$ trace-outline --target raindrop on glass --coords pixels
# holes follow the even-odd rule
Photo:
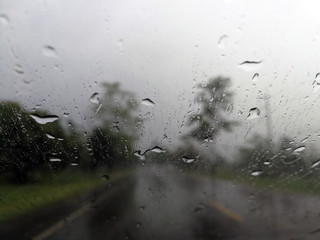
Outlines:
[[[145,156],[142,154],[140,150],[138,150],[134,152],[135,157],[136,156],[141,160],[145,160]]]
[[[219,38],[218,43],[218,47],[219,49],[223,49],[225,48],[227,44],[228,37],[227,35],[223,35]]]
[[[4,25],[4,26],[8,24],[9,20],[9,17],[8,16],[4,14],[0,14],[0,23]]]
[[[109,175],[105,174],[101,176],[104,180],[110,180],[110,179]]]
[[[14,70],[16,73],[20,74],[24,74],[24,71],[21,65],[17,64],[16,63]]]
[[[98,96],[99,98],[99,93],[95,93],[93,94],[92,94],[90,98],[90,102],[94,103],[95,104],[99,104],[99,100]]]
[[[190,163],[194,162],[195,159],[191,157],[185,156],[183,156],[182,159],[185,163]]]
[[[43,47],[42,50],[42,54],[47,57],[57,57],[56,49],[53,47],[49,45],[47,45]]]
[[[241,63],[240,62],[239,67],[245,71],[253,71],[259,69],[262,65],[262,61],[245,61]]]
[[[262,171],[254,171],[250,173],[252,174],[250,175],[254,176],[258,176],[262,174]]]
[[[259,73],[255,73],[252,78],[252,81],[255,82],[259,80]]]
[[[124,50],[124,48],[123,39],[119,39],[118,42],[118,47],[120,52],[123,52]]]
[[[298,154],[302,153],[305,149],[307,147],[303,146],[298,146],[300,147],[295,148],[293,152],[293,153]]]
[[[312,85],[313,85],[314,92],[317,92],[320,88],[320,73],[317,73],[315,77],[315,79]]]
[[[55,137],[54,136],[50,134],[46,134],[46,136],[50,139],[55,139]]]
[[[155,104],[152,100],[148,98],[144,98],[143,100],[142,98],[142,104],[146,106],[155,106]]]
[[[57,158],[50,158],[49,161],[52,162],[61,162],[61,159]]]
[[[312,163],[311,168],[314,168],[320,165],[320,159]]]
[[[165,152],[165,150],[157,146],[156,146],[149,151],[151,151],[157,153],[161,153]]]
[[[247,119],[254,119],[259,118],[260,114],[260,110],[259,109],[255,107],[256,108],[251,108],[249,111],[249,113],[247,117]]]
[[[34,119],[37,123],[41,124],[45,124],[53,122],[59,119],[59,117],[55,115],[40,116],[40,115],[35,114],[31,114],[30,117]]]

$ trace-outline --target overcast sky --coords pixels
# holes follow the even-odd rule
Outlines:
[[[310,135],[309,142],[319,146],[320,93],[314,83],[316,74],[320,71],[320,23],[319,4],[315,1],[231,1],[102,1],[98,0],[92,1],[68,0],[36,1],[0,0],[0,99],[20,101],[28,110],[38,106],[62,117],[64,112],[70,113],[70,117],[81,123],[87,114],[91,104],[89,98],[94,92],[101,92],[100,83],[104,81],[119,81],[125,89],[135,92],[138,99],[149,98],[156,102],[154,107],[142,106],[142,115],[150,111],[150,117],[142,132],[143,138],[142,147],[147,147],[162,140],[165,133],[174,143],[180,132],[186,130],[182,126],[187,112],[193,109],[193,87],[213,76],[221,75],[232,78],[232,89],[235,93],[233,110],[229,117],[240,121],[241,125],[232,133],[221,136],[218,140],[219,148],[229,146],[230,152],[238,146],[244,144],[245,140],[257,131],[265,133],[265,113],[263,96],[267,91],[270,96],[274,137],[286,133],[299,141]],[[261,111],[260,118],[247,120],[249,110],[257,106]],[[253,66],[239,65],[245,61],[263,61]],[[258,79],[252,80],[254,73],[259,73]]]

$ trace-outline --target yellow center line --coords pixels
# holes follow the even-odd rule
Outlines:
[[[242,223],[244,221],[243,217],[238,214],[235,212],[229,209],[214,201],[211,201],[209,204],[209,206],[213,208],[223,214],[227,217],[239,223]]]

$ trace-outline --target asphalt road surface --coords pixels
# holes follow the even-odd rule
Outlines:
[[[178,171],[172,167],[152,165],[142,168],[136,172],[134,176],[121,185],[116,193],[111,195],[103,194],[95,198],[60,221],[56,222],[33,237],[34,240],[45,239],[55,240],[105,239],[206,239],[289,239],[293,240],[304,239],[320,239],[320,198],[298,194],[291,194],[251,187],[226,181],[210,179],[203,177],[192,177]]]

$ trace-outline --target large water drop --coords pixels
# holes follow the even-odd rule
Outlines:
[[[99,93],[96,93],[92,94],[90,98],[90,102],[94,103],[95,104],[99,104]]]
[[[256,108],[251,108],[249,111],[249,113],[247,117],[247,119],[254,119],[259,118],[260,114],[260,110],[259,109],[255,107]]]
[[[30,117],[34,119],[37,123],[41,124],[45,124],[53,122],[59,119],[59,117],[55,115],[39,116],[41,115],[35,114],[30,114]]]

